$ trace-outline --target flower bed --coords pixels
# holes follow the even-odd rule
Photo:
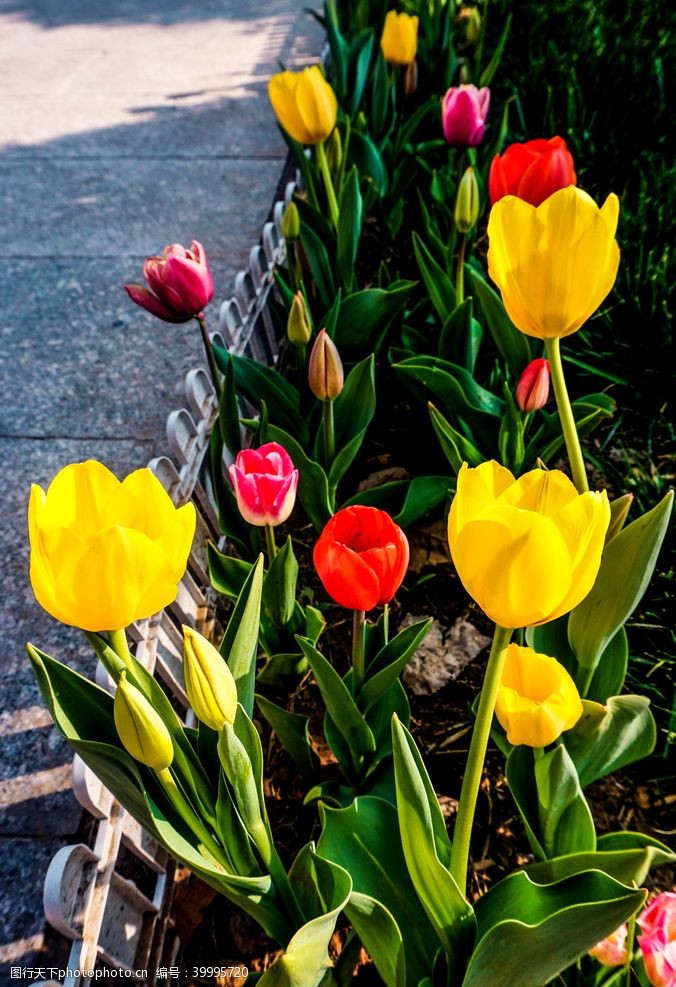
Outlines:
[[[539,138],[505,149],[509,108],[492,106],[490,88],[509,40],[509,20],[490,51],[479,8],[421,4],[416,16],[355,2],[323,10],[330,52],[328,82],[319,67],[272,77],[269,94],[303,181],[279,218],[287,253],[278,257],[267,325],[286,340],[275,367],[229,350],[208,336],[204,312],[214,291],[203,246],[171,246],[144,266],[147,287],[127,285],[131,299],[167,321],[199,323],[219,408],[209,439],[209,485],[227,547],[208,546],[211,585],[233,607],[218,650],[192,627],[185,630],[183,677],[195,727],[185,725],[127,646],[124,627],[174,599],[192,512],[173,508],[149,475],[134,474],[120,485],[96,463],[70,466],[32,500],[32,577],[37,596],[53,615],[83,628],[117,689],[113,700],[32,647],[29,654],[58,727],[136,819],[218,893],[249,915],[272,941],[246,947],[242,934],[219,948],[241,951],[261,984],[310,987],[362,977],[391,986],[443,984],[605,983],[643,960],[651,984],[668,983],[670,898],[662,895],[636,926],[650,869],[674,861],[644,813],[638,833],[610,805],[616,772],[652,754],[657,730],[647,699],[624,690],[630,649],[625,628],[650,580],[670,515],[670,494],[630,521],[631,498],[600,483],[598,456],[589,470],[589,435],[616,413],[602,368],[585,366],[598,391],[569,397],[570,366],[561,357],[612,290],[621,258],[615,237],[620,203],[611,192],[601,207],[577,185],[576,165],[562,137]],[[473,660],[493,636],[488,660]]]

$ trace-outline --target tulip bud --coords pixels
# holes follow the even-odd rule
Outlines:
[[[287,325],[287,339],[293,344],[299,346],[304,346],[311,340],[312,330],[310,323],[306,303],[302,292],[298,291],[294,296],[288,318]]]
[[[409,97],[414,94],[417,89],[418,83],[418,64],[416,59],[415,59],[407,65],[404,72],[403,81],[403,87],[405,96]]]
[[[481,33],[481,17],[478,8],[472,8],[472,10],[467,21],[466,30],[466,39],[468,43],[473,46],[478,43]]]
[[[232,724],[235,718],[238,698],[236,684],[228,665],[222,656],[212,644],[194,629],[183,626],[184,639],[183,664],[186,690],[190,704],[198,719],[213,730],[220,732],[226,723]]]
[[[473,228],[477,220],[479,211],[479,188],[473,167],[468,167],[465,171],[458,188],[455,209],[455,224],[459,233],[466,234]]]
[[[326,401],[332,401],[339,396],[343,388],[344,382],[344,373],[341,359],[336,347],[324,328],[318,335],[311,352],[308,368],[308,377],[310,389],[319,400]]]
[[[169,767],[174,757],[173,743],[166,725],[158,713],[138,688],[127,681],[127,673],[123,670],[118,684],[114,699],[114,719],[117,731],[123,746],[134,759],[151,768],[161,771]]]
[[[300,217],[298,208],[295,202],[291,201],[287,206],[283,213],[281,225],[282,234],[286,242],[291,243],[299,239],[300,233]]]
[[[613,933],[600,942],[589,951],[589,955],[595,957],[602,965],[610,967],[624,965],[628,958],[628,953],[625,945],[628,932],[626,924],[623,924]]]
[[[531,412],[541,409],[547,402],[549,398],[550,378],[550,369],[549,362],[545,359],[534,359],[525,369],[522,373],[516,388],[515,397],[517,405],[522,412]]]
[[[332,174],[336,174],[342,162],[342,140],[339,129],[336,126],[327,140],[325,146],[326,155],[329,168]]]

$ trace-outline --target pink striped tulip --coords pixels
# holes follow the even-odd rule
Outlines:
[[[642,953],[646,974],[652,987],[676,987],[676,892],[664,892],[656,897],[636,920],[643,934],[638,936],[638,942]]]
[[[490,98],[490,90],[486,87],[479,89],[472,84],[449,88],[443,99],[441,113],[444,136],[448,144],[453,146],[472,147],[479,145],[483,139]]]
[[[153,256],[146,259],[142,272],[150,288],[134,284],[126,284],[124,287],[132,301],[164,321],[172,323],[183,323],[200,316],[214,295],[214,285],[207,263],[204,249],[198,241],[193,240],[189,251],[180,244],[172,244],[164,248],[163,256]]]
[[[284,522],[292,512],[296,497],[299,474],[286,450],[279,443],[269,442],[256,449],[243,450],[237,456],[234,464],[229,469],[230,478],[233,485],[240,513],[248,523],[258,526],[270,525],[275,526]]]

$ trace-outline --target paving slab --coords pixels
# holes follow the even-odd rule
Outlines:
[[[31,481],[46,485],[62,465],[92,457],[102,460],[121,476],[167,451],[165,424],[168,413],[182,404],[185,372],[205,359],[195,327],[164,325],[131,304],[120,286],[140,279],[143,259],[169,242],[203,241],[217,288],[210,319],[215,326],[219,304],[228,297],[267,216],[286,153],[266,97],[267,80],[280,61],[298,66],[314,58],[322,43],[318,26],[303,12],[303,0],[267,0],[265,5],[223,0],[0,0],[0,334],[0,455],[3,466],[0,506],[4,593],[0,605],[3,633],[0,643],[0,983],[10,982],[8,967],[34,968],[63,958],[63,941],[44,927],[41,889],[48,862],[60,845],[79,840],[82,814],[70,790],[71,752],[56,733],[41,702],[24,650],[27,639],[80,671],[91,673],[94,660],[80,633],[57,623],[37,607],[28,582],[26,503]]]

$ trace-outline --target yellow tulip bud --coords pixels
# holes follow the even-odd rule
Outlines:
[[[192,503],[177,509],[157,478],[147,469],[138,469],[121,482],[104,466],[94,460],[64,467],[54,478],[46,493],[38,485],[33,485],[29,502],[28,521],[31,547],[30,578],[36,598],[43,608],[60,621],[90,631],[120,630],[135,621],[152,615],[176,599],[177,585],[184,573],[195,529],[196,517]]]
[[[293,344],[299,346],[304,346],[310,341],[312,334],[312,330],[309,319],[306,303],[302,292],[298,291],[293,299],[287,322],[287,339]]]
[[[186,690],[190,704],[198,719],[212,729],[220,733],[225,724],[234,722],[238,701],[236,683],[225,660],[215,647],[197,631],[184,625],[183,629],[184,639],[183,665]]]
[[[299,239],[300,233],[300,217],[298,208],[295,202],[291,201],[284,211],[281,224],[282,234],[284,238],[288,243],[292,243]]]
[[[334,128],[330,136],[327,140],[326,147],[326,155],[329,168],[332,174],[337,173],[342,161],[342,139],[338,128]]]
[[[493,460],[474,468],[463,465],[458,475],[457,488],[449,516],[448,531],[451,554],[460,578],[467,591],[493,621],[504,628],[531,626],[552,620],[572,610],[591,590],[599,568],[610,511],[606,491],[578,494],[572,482],[560,471],[535,469],[515,479],[511,472]]]
[[[532,649],[511,643],[507,649],[501,682],[498,692],[495,710],[498,721],[506,732],[509,744],[543,747],[555,741],[563,732],[572,728],[582,715],[583,709],[579,694],[572,678],[566,670],[556,659],[536,652]]]
[[[381,48],[386,61],[392,64],[402,66],[410,64],[414,59],[417,53],[418,17],[390,10],[386,16],[381,41]]]
[[[615,237],[619,208],[617,196],[611,193],[600,209],[586,193],[572,185],[555,192],[536,207],[520,198],[508,195],[496,202],[491,211],[488,226],[488,272],[498,287],[510,320],[525,334],[544,339],[560,338],[575,332],[586,322],[612,289],[617,274],[620,253]]]
[[[281,125],[292,139],[302,144],[313,145],[323,142],[331,133],[335,127],[338,107],[336,97],[331,86],[326,82],[318,64],[298,72],[286,71],[273,75],[269,82],[268,93],[275,113]]]
[[[466,27],[466,40],[471,45],[476,45],[480,39],[481,33],[481,17],[478,9],[475,6],[471,11],[467,20]]]
[[[127,681],[127,672],[123,671],[119,680],[114,699],[114,719],[117,731],[123,746],[134,759],[151,768],[161,771],[169,767],[174,758],[173,741],[163,720],[139,689]]]
[[[459,185],[455,205],[455,224],[459,233],[466,234],[473,228],[477,221],[479,210],[479,191],[476,177],[473,167],[468,167],[465,171]]]
[[[341,358],[335,345],[324,328],[319,333],[312,349],[308,365],[308,378],[310,389],[319,400],[326,401],[331,401],[338,397],[344,386],[344,373]]]

